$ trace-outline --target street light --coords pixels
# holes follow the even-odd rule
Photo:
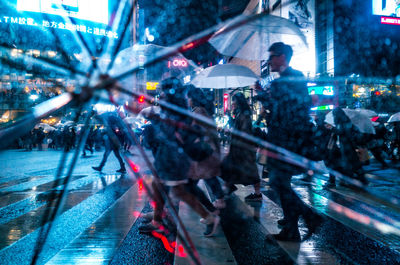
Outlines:
[[[33,101],[37,100],[39,97],[37,94],[33,94],[29,96],[29,100],[30,99]]]

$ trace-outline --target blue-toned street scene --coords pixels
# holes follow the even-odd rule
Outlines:
[[[216,1],[172,0],[2,0],[0,7],[0,264],[14,265],[59,264],[261,265],[266,264],[400,264],[400,0],[220,0]]]

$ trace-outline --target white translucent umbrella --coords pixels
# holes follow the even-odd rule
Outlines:
[[[163,51],[167,52],[170,47],[167,47],[151,44],[142,45],[136,44],[131,47],[124,49],[118,53],[115,59],[113,66],[110,71],[110,75],[117,75],[125,72],[132,69],[132,68],[141,66],[144,62],[153,58],[158,52]],[[182,71],[192,71],[198,67],[194,62],[184,57],[180,52],[176,54],[171,56],[163,59],[151,65],[146,68],[156,72],[161,73],[165,71],[165,68],[178,69]],[[102,60],[100,64],[103,68],[110,61],[107,58]],[[162,69],[163,71],[158,70]]]
[[[53,131],[56,129],[52,126],[48,124],[44,123],[38,123],[40,124],[36,124],[35,127],[36,128],[42,127],[44,131],[48,132]]]
[[[216,88],[214,89],[231,88],[244,87],[252,85],[259,79],[257,75],[250,69],[246,67],[241,65],[231,64],[219,64],[214,66],[206,68],[197,75],[194,78],[191,83],[195,86],[201,88]]]
[[[366,116],[370,117],[370,118],[378,116],[378,114],[374,111],[369,109],[365,109],[357,108],[359,109],[354,109],[357,111]]]
[[[129,116],[131,117],[127,117],[123,119],[124,122],[128,124],[135,124],[137,120],[135,117]]]
[[[369,117],[356,110],[350,109],[342,109],[346,115],[350,120],[354,126],[358,128],[361,133],[375,134],[375,129]],[[333,113],[332,111],[327,114],[325,118],[325,122],[333,126],[335,126]]]
[[[152,115],[156,114],[160,114],[161,110],[162,109],[158,106],[151,106],[143,109],[139,112],[138,117],[144,117],[142,118],[147,119]]]
[[[388,123],[396,122],[400,122],[400,112],[394,114],[389,118]]]
[[[266,60],[269,58],[269,54],[268,50],[271,44],[275,42],[283,42],[290,45],[296,50],[300,48],[307,48],[307,42],[305,37],[296,24],[289,20],[281,17],[270,15],[266,15],[264,16],[245,24],[235,29],[224,32],[225,29],[231,25],[228,25],[218,31],[210,38],[209,43],[222,54],[228,56],[236,57],[249,60]]]

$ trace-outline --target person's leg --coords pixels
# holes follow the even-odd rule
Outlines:
[[[213,194],[217,200],[219,199],[223,199],[224,195],[221,185],[216,176],[212,178],[206,179],[204,180],[206,184],[211,190]]]
[[[162,221],[162,215],[165,203],[165,202],[161,194],[160,189],[163,188],[160,183],[160,186],[157,186],[155,182],[152,182],[153,197],[155,204],[154,211],[154,215],[153,220],[159,223],[163,222]]]
[[[194,195],[186,191],[185,186],[183,185],[177,185],[170,188],[175,195],[177,197],[183,201],[187,204],[198,214],[203,218],[207,218],[210,214],[200,202]]]
[[[120,165],[120,169],[123,170],[125,170],[125,166],[123,160],[121,156],[118,148],[113,148],[113,151],[115,155],[118,160]]]
[[[103,156],[103,157],[100,164],[98,168],[100,168],[100,170],[103,168],[106,162],[109,155],[110,155],[111,151],[109,148],[106,148],[104,153]]]
[[[261,187],[261,182],[259,182],[253,185],[254,187],[255,193],[256,195],[260,195],[261,193],[260,189]]]
[[[386,167],[388,166],[386,162],[384,160],[382,156],[382,151],[380,147],[374,147],[376,148],[371,148],[370,150],[376,160],[381,163],[382,167]]]
[[[190,179],[188,183],[186,184],[185,185],[186,190],[190,193],[194,195],[206,209],[210,212],[214,212],[217,210],[204,193],[197,185],[198,183],[198,181],[192,180]]]
[[[290,184],[291,176],[288,172],[280,171],[282,170],[271,169],[270,174],[270,187],[279,197],[284,216],[283,220],[284,226],[280,233],[272,236],[278,240],[300,241],[300,235],[298,230],[298,226],[299,210],[297,207],[296,197],[294,196],[294,192],[291,188]]]

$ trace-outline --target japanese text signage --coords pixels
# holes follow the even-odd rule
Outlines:
[[[97,27],[91,27],[81,24],[64,23],[55,21],[45,20],[38,21],[30,17],[20,17],[2,16],[0,19],[0,23],[12,24],[16,24],[36,27],[49,28],[67,30],[72,32],[77,31],[84,33],[89,34],[100,36],[106,36],[109,38],[113,38],[118,39],[118,33],[114,32],[101,28]]]

